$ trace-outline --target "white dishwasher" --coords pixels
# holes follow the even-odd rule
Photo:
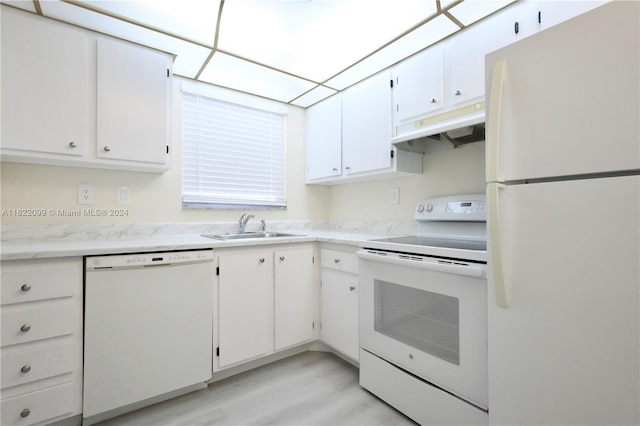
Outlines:
[[[87,425],[145,405],[141,402],[167,393],[184,390],[199,384],[203,387],[212,374],[212,335],[214,267],[212,250],[183,251],[85,257],[85,312],[83,416]]]

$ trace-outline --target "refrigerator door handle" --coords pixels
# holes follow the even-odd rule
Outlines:
[[[487,182],[498,182],[498,158],[500,139],[500,129],[501,111],[503,99],[503,95],[504,79],[506,71],[506,62],[503,60],[494,63],[493,67],[490,94],[490,104],[488,114],[487,157]]]
[[[504,277],[502,259],[502,251],[500,233],[499,194],[505,185],[498,183],[491,183],[487,186],[488,216],[489,225],[488,229],[489,257],[489,263],[492,274],[492,281],[495,293],[496,303],[500,306],[505,308],[509,307],[510,297],[510,288]]]

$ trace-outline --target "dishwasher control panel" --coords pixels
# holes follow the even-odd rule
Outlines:
[[[213,250],[209,249],[205,250],[198,250],[142,253],[119,255],[112,255],[90,256],[86,256],[86,270],[111,269],[115,268],[138,267],[145,267],[149,266],[208,262],[213,261]]]

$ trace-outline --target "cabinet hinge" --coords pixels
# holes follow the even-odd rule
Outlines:
[[[391,150],[390,153],[390,158],[392,158],[393,160],[394,156],[394,150]]]
[[[390,81],[390,87],[393,88],[394,87],[394,83],[392,78]]]
[[[219,276],[220,274],[220,267],[216,267],[216,275]]]
[[[220,355],[220,349],[218,346],[216,349],[216,356],[219,357]]]

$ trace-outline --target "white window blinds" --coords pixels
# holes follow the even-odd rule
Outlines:
[[[183,206],[199,208],[285,208],[285,114],[278,113],[227,102],[193,93],[183,92],[183,138],[182,183]]]

